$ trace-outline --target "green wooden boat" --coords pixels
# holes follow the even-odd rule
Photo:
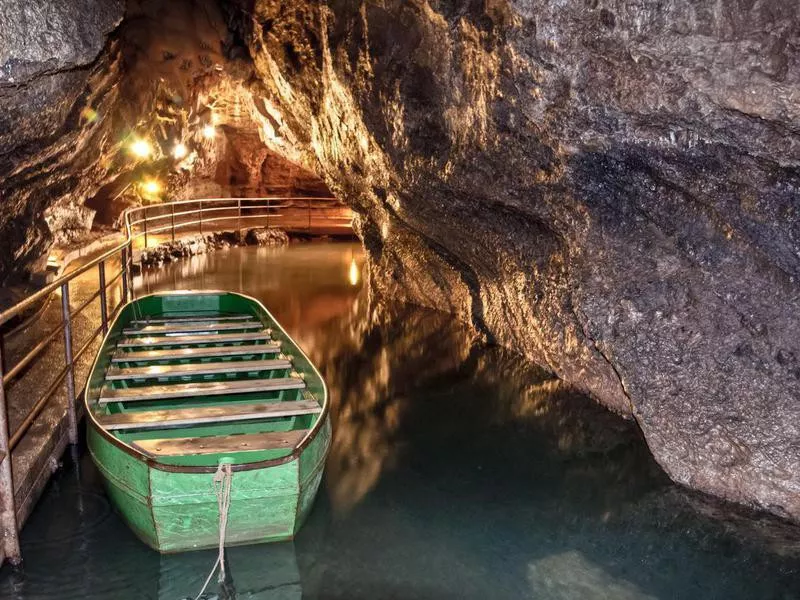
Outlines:
[[[213,480],[221,463],[230,463],[230,497],[225,544],[235,545],[292,539],[307,517],[319,486],[331,437],[326,386],[318,371],[262,304],[248,296],[226,292],[176,292],[147,295],[126,305],[113,322],[94,363],[85,392],[88,450],[105,480],[108,495],[129,526],[148,546],[165,553],[216,547],[219,541],[219,508]]]

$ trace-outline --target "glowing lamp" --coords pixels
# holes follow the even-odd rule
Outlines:
[[[155,196],[161,191],[161,187],[160,183],[156,180],[147,180],[142,183],[142,189],[144,193],[151,196]]]
[[[137,139],[132,143],[130,147],[131,151],[136,157],[141,158],[148,158],[152,152],[152,148],[150,144],[147,140],[141,139]]]
[[[179,141],[174,147],[172,152],[173,156],[176,160],[180,160],[186,157],[188,153],[188,147],[183,143]]]
[[[216,128],[212,124],[208,124],[203,127],[202,131],[202,135],[207,139],[213,139],[216,135]]]

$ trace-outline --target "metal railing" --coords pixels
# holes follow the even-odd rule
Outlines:
[[[260,223],[268,227],[280,226],[293,231],[311,231],[315,228],[346,231],[353,220],[348,210],[334,198],[296,197],[275,197],[271,198],[216,198],[178,201],[132,208],[123,213],[124,241],[90,261],[55,280],[14,306],[0,313],[0,327],[58,293],[61,297],[61,322],[46,333],[10,367],[5,364],[4,341],[5,334],[0,334],[0,542],[5,558],[14,565],[21,562],[18,521],[12,470],[12,453],[62,385],[66,392],[67,406],[68,440],[71,445],[78,441],[79,401],[83,383],[76,387],[76,363],[92,345],[104,336],[117,313],[134,295],[132,275],[135,251],[168,241],[175,241],[177,233],[206,232],[235,229],[241,238],[244,224]],[[9,426],[8,399],[9,385],[34,367],[57,340],[62,340],[64,349],[64,365],[31,406],[12,433]],[[100,304],[100,325],[91,331],[77,351],[73,351],[73,324],[77,316],[98,299]],[[74,310],[70,302],[70,283],[96,269],[97,289]],[[119,281],[121,286],[120,300],[109,307],[109,292]],[[106,266],[116,262],[118,257],[120,268],[109,280],[106,276]]]

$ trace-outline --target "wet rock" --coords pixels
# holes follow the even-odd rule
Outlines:
[[[247,231],[245,235],[245,243],[249,245],[267,246],[274,245],[284,245],[289,243],[289,238],[285,231],[274,228],[255,228]]]
[[[238,244],[238,236],[237,232],[224,231],[206,235],[197,235],[180,238],[142,252],[140,260],[140,264],[145,267],[158,267],[177,259],[226,249]],[[271,228],[255,228],[248,231],[243,240],[245,244],[249,244],[262,246],[269,245],[283,245],[289,243],[289,236],[282,230]]]
[[[792,51],[800,41],[800,17],[792,4],[779,0],[653,3],[630,9],[624,3],[513,1],[474,2],[300,3],[283,0],[256,0],[253,17],[230,11],[252,53],[276,136],[266,144],[323,176],[331,189],[354,204],[378,291],[457,314],[488,338],[516,349],[615,410],[636,418],[656,459],[676,482],[800,520],[800,367],[788,357],[800,355],[800,262],[798,196],[800,192],[800,66]]]

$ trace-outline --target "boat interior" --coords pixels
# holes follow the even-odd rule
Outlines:
[[[288,455],[302,442],[322,412],[321,402],[307,387],[305,380],[306,373],[298,373],[288,341],[273,338],[273,332],[257,315],[244,312],[195,311],[134,315],[111,336],[106,344],[104,379],[98,382],[92,411],[98,424],[114,436],[159,463],[188,466],[216,466],[222,455],[237,465],[274,459]]]

